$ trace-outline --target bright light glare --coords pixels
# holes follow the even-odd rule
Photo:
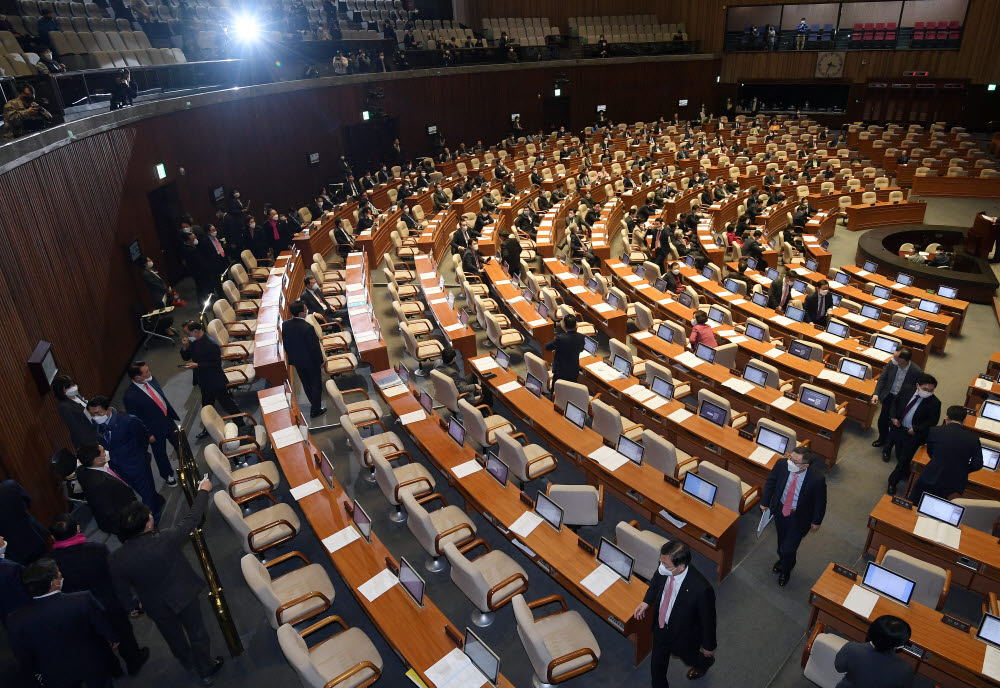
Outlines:
[[[237,39],[244,42],[249,42],[255,40],[259,37],[260,31],[259,25],[254,17],[246,15],[236,17],[233,26],[233,30]]]

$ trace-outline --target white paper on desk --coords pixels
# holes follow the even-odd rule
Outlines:
[[[465,326],[460,322],[459,323],[455,323],[442,328],[444,332],[452,332],[457,330],[464,329]]]
[[[670,402],[667,398],[654,394],[654,396],[642,403],[649,409],[655,410]]]
[[[641,403],[657,395],[640,384],[635,384],[630,387],[622,391],[627,395]]]
[[[728,378],[724,383],[723,381],[722,386],[729,388],[740,394],[746,394],[755,388],[755,385],[745,380],[738,378]]]
[[[651,289],[654,287],[650,284],[648,283],[644,283],[636,286],[636,289],[641,290],[639,291],[644,290]]]
[[[442,293],[443,289],[439,286],[434,286],[430,287],[424,287],[424,291],[426,295],[432,295]]]
[[[908,313],[906,314],[913,312],[914,309],[908,306],[902,306],[897,310],[902,313]]]
[[[419,279],[432,279],[437,277],[437,273],[433,271],[427,271],[429,272],[419,273]]]
[[[781,315],[776,315],[769,318],[770,321],[781,326],[786,327],[793,325],[795,321],[785,316]]]
[[[535,512],[526,511],[511,524],[510,530],[520,537],[526,537],[543,521]]]
[[[540,327],[546,325],[548,321],[543,318],[542,318],[526,322],[529,327],[534,328]]]
[[[742,298],[738,298],[730,301],[728,302],[732,305],[741,305],[747,303],[747,300]]]
[[[282,394],[275,397],[270,397],[276,399],[275,402],[267,404],[261,403],[262,414],[267,415],[278,411],[290,409],[287,399]]]
[[[814,336],[815,338],[827,343],[834,344],[834,345],[839,344],[842,340],[842,338],[828,332],[822,332]]]
[[[773,358],[778,358],[785,352],[781,349],[776,347],[764,352],[764,355]]]
[[[657,300],[657,304],[662,305],[666,305],[671,303],[675,300],[673,299],[669,297]]]
[[[513,380],[497,387],[497,391],[502,394],[506,394],[521,388],[522,386],[517,380]]]
[[[881,331],[888,334],[892,334],[898,331],[901,328],[891,325],[886,325],[881,328]]]
[[[697,283],[704,283],[708,281],[708,279],[701,275],[692,275],[686,278]]]
[[[728,338],[737,335],[737,331],[733,329],[719,329],[715,331],[717,335]]]
[[[618,371],[602,361],[597,361],[586,366],[587,369],[602,380],[608,382],[615,380],[622,379],[624,376]]]
[[[405,414],[404,414],[399,417],[399,421],[401,425],[407,425],[424,420],[428,417],[423,409],[419,409]]]
[[[629,459],[608,446],[602,446],[587,456],[609,471],[613,472],[629,461]]]
[[[565,281],[573,278],[574,276],[572,272],[562,272],[564,273],[559,273],[554,276],[558,279]]]
[[[890,285],[891,290],[892,289],[901,289],[906,286],[900,283],[897,282]]]
[[[523,296],[518,296],[508,300],[507,301],[508,304],[513,304],[518,303],[526,301],[525,300]]]
[[[364,343],[372,341],[376,341],[380,338],[378,332],[373,330],[369,331],[356,334],[354,338],[356,344]]]
[[[351,292],[356,291],[360,291],[364,289],[364,284],[358,283],[354,283],[346,285],[346,290]]]
[[[474,459],[455,466],[452,471],[456,478],[461,479],[479,471],[482,470],[482,466]]]
[[[748,341],[747,337],[740,335],[736,335],[729,338],[729,343],[740,343]]]
[[[957,550],[961,539],[961,529],[944,522],[936,520],[926,516],[918,515],[913,531],[914,535],[940,543]]]
[[[473,360],[471,361],[481,373],[499,367],[495,360],[490,355],[482,358]]]
[[[836,290],[842,289],[844,285],[843,285],[838,282],[834,281],[835,282],[828,282],[828,286]]]
[[[264,346],[276,344],[278,341],[278,333],[275,331],[270,331],[263,335],[255,338],[256,345],[260,346]]]
[[[690,351],[685,351],[674,357],[675,362],[692,369],[696,368],[705,362]]]
[[[272,433],[272,437],[275,448],[280,449],[291,445],[303,441],[302,435],[297,426],[291,426]]]
[[[1000,650],[991,646],[986,646],[983,664],[982,673],[986,676],[995,680],[1000,680]]]
[[[776,408],[780,410],[785,410],[792,406],[796,401],[785,396],[781,396],[773,401],[771,405]]]
[[[980,378],[976,378],[973,385],[977,388],[987,390],[991,390],[993,383],[990,381]]]
[[[888,299],[876,298],[875,297],[872,301],[875,305],[879,305],[880,306],[885,304],[888,303]]]
[[[398,583],[398,578],[390,571],[386,569],[380,572],[358,587],[358,591],[361,592],[370,603]]]
[[[323,489],[323,485],[319,479],[314,479],[306,483],[295,488],[291,488],[290,493],[293,498],[298,501]]]
[[[859,314],[849,312],[843,315],[843,318],[856,323],[867,323],[868,318]]]
[[[429,304],[434,305],[442,303],[447,303],[448,299],[445,297],[446,298],[442,298],[432,299],[428,301]]]
[[[410,391],[410,388],[402,384],[387,387],[382,390],[382,395],[387,399],[392,399],[393,397],[397,397],[401,394],[405,394]]]
[[[352,526],[347,526],[341,530],[323,539],[322,543],[327,550],[331,553],[335,552],[354,541],[361,538],[360,533]]]
[[[774,452],[766,447],[759,446],[747,457],[752,461],[765,466],[774,456]]]
[[[269,272],[269,276],[279,276],[284,275],[286,270],[285,266],[280,268],[271,268]]]
[[[870,617],[879,598],[877,594],[861,587],[854,584],[843,602],[843,606],[858,615],[866,619]]]
[[[424,672],[427,677],[436,688],[478,688],[487,683],[487,679],[482,673],[462,650],[455,648]]]
[[[623,278],[626,282],[633,283],[641,281],[642,278],[634,274],[630,274],[632,275],[627,275]]]
[[[255,331],[256,334],[262,334],[270,332],[277,332],[277,327],[275,323],[267,323],[265,324],[258,324]]]
[[[867,276],[870,274],[867,270],[861,269],[856,271],[857,276]]]
[[[828,380],[836,384],[841,385],[845,384],[848,379],[848,375],[836,371],[832,371],[824,368],[817,377],[820,379]]]
[[[675,526],[679,528],[683,528],[687,523],[673,516],[665,510],[661,510],[659,513],[662,517]]]
[[[598,597],[615,583],[614,582],[620,578],[614,570],[602,563],[593,571],[581,581],[581,585],[586,589]]]
[[[642,340],[646,339],[653,336],[653,333],[646,331],[642,331],[640,332],[636,332],[631,335],[633,339]]]
[[[668,420],[678,424],[682,424],[695,415],[683,408],[676,410],[667,416]]]
[[[996,434],[1000,434],[1000,422],[982,417],[977,417],[974,424],[977,429],[987,431]]]
[[[884,362],[887,361],[892,357],[891,353],[880,350],[873,347],[865,348],[861,353],[866,355],[877,359]]]
[[[616,310],[607,303],[601,302],[594,304],[590,305],[590,308],[596,312],[600,313],[604,313]]]
[[[569,287],[568,291],[572,294],[577,295],[583,293],[587,291],[586,287],[579,285],[574,285],[576,286]]]

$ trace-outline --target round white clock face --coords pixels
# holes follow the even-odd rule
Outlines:
[[[816,73],[818,77],[832,78],[841,76],[844,68],[844,58],[841,53],[831,52],[824,52],[817,55]]]

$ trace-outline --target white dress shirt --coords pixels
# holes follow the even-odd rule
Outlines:
[[[670,599],[668,603],[668,608],[666,617],[664,623],[665,628],[669,623],[673,608],[682,585],[688,571],[688,566],[685,566],[684,571],[673,576],[674,583]],[[656,614],[656,622],[657,626],[659,622],[659,615],[669,583],[669,579],[664,582],[663,592],[661,594],[660,603],[655,610]]]

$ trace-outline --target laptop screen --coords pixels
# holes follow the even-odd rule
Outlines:
[[[818,267],[818,263],[812,259],[808,259],[805,265],[808,270],[812,271],[816,271]]]
[[[637,465],[641,465],[642,461],[644,446],[628,438],[624,435],[620,435],[618,440],[616,450],[621,454]]]
[[[449,419],[448,435],[460,446],[464,446],[465,434],[465,430],[461,423],[454,418]]]
[[[596,355],[598,344],[597,340],[591,337],[585,337],[584,348],[587,353],[591,355]]]
[[[643,279],[645,274],[645,267],[643,266],[639,266],[635,269],[634,274],[641,279]]]
[[[718,323],[723,323],[725,320],[725,316],[722,310],[718,307],[712,306],[709,310],[707,316],[709,320]]]
[[[876,335],[872,343],[873,348],[889,353],[894,353],[898,347],[897,342],[887,337]]]
[[[467,327],[469,322],[469,315],[468,311],[464,308],[463,308],[458,311],[458,318],[460,322],[463,326]]]
[[[657,337],[666,342],[672,342],[673,335],[673,331],[668,325],[661,323],[657,329]]]
[[[563,510],[543,493],[540,490],[537,495],[535,506],[535,512],[555,529],[560,531],[563,515]]]
[[[803,310],[790,305],[785,308],[785,315],[790,318],[800,323],[804,321],[805,314]]]
[[[957,288],[942,285],[938,287],[937,294],[939,296],[951,299],[955,299],[957,296]]]
[[[537,312],[542,319],[548,319],[549,315],[549,311],[547,306],[543,303],[540,303],[537,308]]]
[[[766,276],[769,280],[773,281],[777,279],[779,275],[778,271],[775,268],[769,267],[766,272]]]
[[[633,558],[627,554],[608,540],[602,537],[597,552],[597,560],[606,565],[617,573],[621,578],[627,582],[630,580],[633,566]]]
[[[834,277],[835,281],[846,286],[849,282],[849,275],[843,272],[839,272]]]
[[[903,273],[899,273],[896,277],[896,282],[904,285],[905,286],[911,286],[913,282],[913,276]]]
[[[807,388],[800,389],[800,400],[802,403],[824,412],[828,410],[830,400],[829,396]]]
[[[762,342],[764,337],[764,331],[762,327],[758,325],[750,323],[747,323],[745,329],[745,334],[746,336],[759,342]]]
[[[399,569],[399,582],[404,589],[419,606],[423,606],[423,596],[425,584],[424,580],[408,562],[405,558],[401,557]]]
[[[725,288],[729,291],[735,293],[739,291],[740,282],[734,279],[727,279],[724,284]]]
[[[826,331],[836,337],[845,338],[849,335],[849,329],[845,324],[838,321],[831,320],[828,324]]]
[[[965,508],[946,500],[935,496],[926,492],[922,495],[918,508],[918,513],[944,522],[957,527],[959,524]]]
[[[807,289],[806,283],[800,279],[796,279],[793,283],[793,290],[801,293],[805,293]]]
[[[760,387],[766,387],[767,377],[767,372],[759,368],[748,363],[745,368],[743,377],[746,380]]]
[[[779,433],[761,426],[757,426],[757,444],[768,449],[778,454],[784,455],[788,448],[788,437]]]
[[[532,374],[528,373],[525,379],[525,387],[533,394],[540,399],[542,395],[542,384],[540,380]]]
[[[571,273],[575,276],[579,276],[581,272],[581,266],[575,264],[571,266]]]
[[[988,400],[983,403],[981,408],[980,415],[985,418],[993,420],[1000,421],[1000,402]]]
[[[863,380],[866,376],[867,369],[862,364],[843,357],[840,361],[839,371],[852,377]]]
[[[699,409],[699,416],[720,426],[725,426],[726,418],[726,410],[711,402],[707,401],[703,401]]]
[[[694,264],[694,257],[690,255],[689,255],[685,257],[685,262],[687,266],[692,267]]]
[[[447,301],[449,308],[454,308],[454,304],[455,302],[456,296],[454,292],[449,292],[447,297]]]
[[[690,295],[685,292],[683,292],[678,295],[678,302],[685,307],[690,308],[693,306],[693,300]]]
[[[927,326],[927,321],[911,317],[905,317],[903,321],[903,329],[919,334],[925,334]]]
[[[938,303],[925,299],[921,299],[918,304],[918,310],[933,314],[937,314],[940,310],[940,306]]]
[[[491,452],[487,455],[486,470],[501,486],[506,487],[507,483],[508,469],[508,465],[501,461],[495,453]]]
[[[620,308],[621,303],[619,297],[612,293],[608,293],[606,299],[607,304],[616,310]]]
[[[788,351],[790,354],[805,360],[809,360],[812,355],[812,348],[805,343],[795,340],[790,343]]]
[[[505,371],[507,370],[509,365],[510,359],[508,354],[501,349],[498,349],[495,353],[495,359],[498,365]]]
[[[596,293],[598,285],[596,278],[592,277],[588,282],[586,286],[589,291]]]
[[[995,646],[1000,647],[1000,617],[995,616],[987,613],[985,613],[975,637]]]
[[[916,585],[913,581],[878,565],[873,561],[869,561],[862,582],[864,586],[882,594],[905,606],[910,603],[910,599],[913,595],[913,590]]]
[[[715,349],[703,343],[699,343],[695,351],[695,355],[699,358],[710,363],[714,363],[715,355],[716,354]]]
[[[362,507],[359,502],[355,501],[352,510],[352,519],[358,531],[366,541],[370,542],[371,536],[371,519]]]
[[[654,281],[654,287],[657,291],[662,292],[666,292],[667,289],[665,280],[663,278],[659,278]]]
[[[697,499],[710,506],[714,506],[714,501],[717,489],[717,486],[710,482],[701,478],[692,472],[686,473],[682,484],[682,488],[685,493]]]
[[[764,294],[760,292],[755,292],[752,297],[752,302],[756,305],[760,307],[766,307],[767,303],[767,298]]]
[[[433,400],[429,394],[425,391],[421,391],[419,400],[420,404],[426,412],[427,414],[431,414],[433,410]]]
[[[493,687],[499,683],[500,671],[500,658],[467,626],[463,646],[463,652]]]
[[[629,376],[631,373],[631,362],[622,356],[616,354],[613,358],[612,363],[613,368],[624,376]]]
[[[667,399],[671,399],[673,394],[674,386],[671,382],[667,382],[664,378],[654,376],[651,388],[653,392]]]
[[[874,286],[872,293],[876,298],[885,299],[889,299],[891,295],[890,289],[882,286]]]
[[[714,280],[714,272],[710,266],[705,266],[702,271],[702,276],[710,280]]]
[[[874,320],[879,320],[881,316],[881,309],[875,306],[869,305],[863,305],[861,309],[861,315],[867,318]]]
[[[403,385],[407,385],[409,376],[408,369],[401,363],[400,363],[397,370],[397,373]]]
[[[1000,462],[1000,450],[994,449],[983,445],[982,450],[982,455],[984,467],[989,470],[996,470],[998,465]]]
[[[747,264],[749,269],[754,270],[756,269],[757,265],[757,259],[752,257],[747,259]]]
[[[878,268],[877,264],[871,261],[866,261],[863,266],[863,269],[868,272],[873,272],[871,273],[877,272],[877,268]]]

